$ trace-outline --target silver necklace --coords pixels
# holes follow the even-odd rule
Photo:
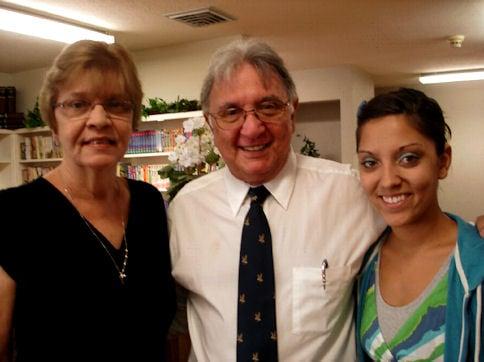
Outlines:
[[[93,230],[88,221],[76,208],[79,215],[90,232],[100,244],[104,249],[111,260],[118,274],[121,284],[125,285],[124,284],[127,277],[126,269],[128,261],[128,245],[126,237],[126,233],[124,220],[121,220],[121,224],[123,228],[123,239],[125,247],[124,250],[124,256],[122,265],[121,270],[116,261],[108,249],[105,244],[99,237],[97,233]],[[72,196],[68,188],[64,185],[63,187],[64,191],[73,204],[74,206],[74,201]]]

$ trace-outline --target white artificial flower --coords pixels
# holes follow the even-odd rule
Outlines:
[[[219,151],[215,148],[213,138],[213,133],[203,117],[193,117],[195,118],[190,118],[183,122],[183,126],[185,135],[178,135],[175,139],[176,144],[173,152],[168,157],[169,161],[174,165],[175,169],[182,171],[188,169],[191,175],[194,169],[199,172],[201,168],[205,170],[201,172],[207,172],[207,165],[205,159],[210,153],[213,150],[216,154],[220,155]],[[196,132],[196,130],[203,130],[203,132]]]
[[[186,142],[177,146],[176,150],[178,154],[178,159],[177,161],[179,165],[185,168],[190,167],[194,167],[203,161],[199,151],[198,139],[197,135],[192,137],[186,140]]]
[[[193,129],[203,128],[205,124],[205,120],[204,117],[196,117],[192,118],[193,125]]]
[[[183,122],[183,126],[185,133],[192,133],[193,131],[197,129],[204,128],[205,124],[205,120],[204,117],[192,117],[194,118],[190,118]]]
[[[183,135],[182,136],[181,134],[176,136],[175,141],[177,145],[185,143],[185,142],[187,138]]]
[[[173,163],[177,162],[178,158],[179,158],[178,153],[176,150],[172,152],[168,155],[168,160],[172,163]]]
[[[195,118],[190,118],[186,120],[183,123],[184,132],[186,133],[190,133],[192,132],[194,128],[194,124],[193,119]]]
[[[194,166],[193,163],[190,151],[188,148],[187,148],[180,150],[183,152],[180,152],[178,162],[181,166],[185,168]]]

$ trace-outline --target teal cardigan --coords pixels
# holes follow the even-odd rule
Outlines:
[[[476,228],[459,217],[451,214],[446,214],[457,223],[458,229],[457,245],[449,266],[446,320],[444,362],[484,361],[484,348],[482,335],[484,328],[482,312],[483,308],[484,256],[484,239],[480,238]],[[380,241],[380,237],[372,248],[368,251],[359,276],[357,286],[356,338],[358,361],[372,361],[364,352],[360,342],[361,315],[364,308],[363,291],[367,289],[369,281],[368,267],[372,264],[377,256],[377,246]]]

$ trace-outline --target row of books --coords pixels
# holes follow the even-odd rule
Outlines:
[[[155,186],[161,191],[166,191],[169,186],[169,179],[162,179],[157,172],[167,165],[165,164],[153,164],[133,165],[122,163],[124,164],[118,164],[118,175],[126,177],[131,179],[144,181],[149,183]]]
[[[16,88],[12,86],[0,86],[0,114],[11,113],[16,113]]]
[[[173,151],[176,144],[175,138],[179,135],[183,135],[183,128],[175,129],[151,130],[134,132],[131,137],[128,148],[127,153],[128,154],[167,152]],[[59,145],[55,144],[51,135],[37,135],[33,136],[26,136],[20,144],[20,156],[22,160],[33,160],[57,158],[62,158],[62,151]]]
[[[176,144],[175,138],[179,135],[183,135],[183,128],[178,128],[174,129],[149,130],[133,132],[128,147],[127,153],[130,154],[146,153],[167,152],[172,152]]]
[[[38,135],[34,136],[26,136],[20,144],[20,158],[23,160],[37,160],[57,158],[62,158],[62,151],[59,145],[55,144],[51,135]]]
[[[132,179],[148,182],[156,187],[161,191],[166,191],[169,186],[169,180],[161,178],[157,172],[167,165],[163,164],[139,165],[118,164],[118,175]],[[22,181],[25,183],[30,182],[43,175],[55,168],[57,166],[51,165],[53,166],[29,166],[23,167],[21,171],[22,177]]]
[[[23,167],[21,171],[22,179],[22,183],[27,183],[32,181],[39,177],[44,175],[50,171],[55,168],[55,166],[37,167],[33,167],[29,166],[27,167]]]
[[[163,179],[159,176],[158,171],[165,167],[165,164],[137,165],[123,164],[119,163],[118,166],[118,175],[132,179],[148,182],[156,187],[160,192],[164,192],[169,188],[170,184],[169,179]],[[22,168],[21,173],[23,183],[28,183],[36,179],[41,176],[43,176],[56,167],[53,165],[51,166],[27,166]]]

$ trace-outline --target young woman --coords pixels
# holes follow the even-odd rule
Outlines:
[[[152,185],[115,176],[117,164],[123,157],[132,131],[140,117],[142,93],[135,66],[125,49],[119,45],[90,41],[81,41],[64,48],[47,74],[40,96],[41,117],[48,122],[56,141],[60,143],[64,156],[60,165],[49,174],[28,184],[0,192],[0,220],[4,231],[0,239],[0,361],[6,359],[12,334],[18,361],[164,361],[164,341],[175,309],[174,286],[171,274],[165,211],[161,195]]]
[[[358,291],[357,338],[360,360],[411,361],[481,361],[484,357],[482,332],[482,284],[484,280],[484,241],[479,237],[475,228],[457,216],[441,211],[437,195],[439,180],[446,178],[451,162],[451,148],[447,142],[450,130],[436,101],[417,90],[401,89],[377,96],[362,107],[358,115],[357,144],[361,181],[372,203],[385,219],[388,227],[368,255],[359,280]]]

